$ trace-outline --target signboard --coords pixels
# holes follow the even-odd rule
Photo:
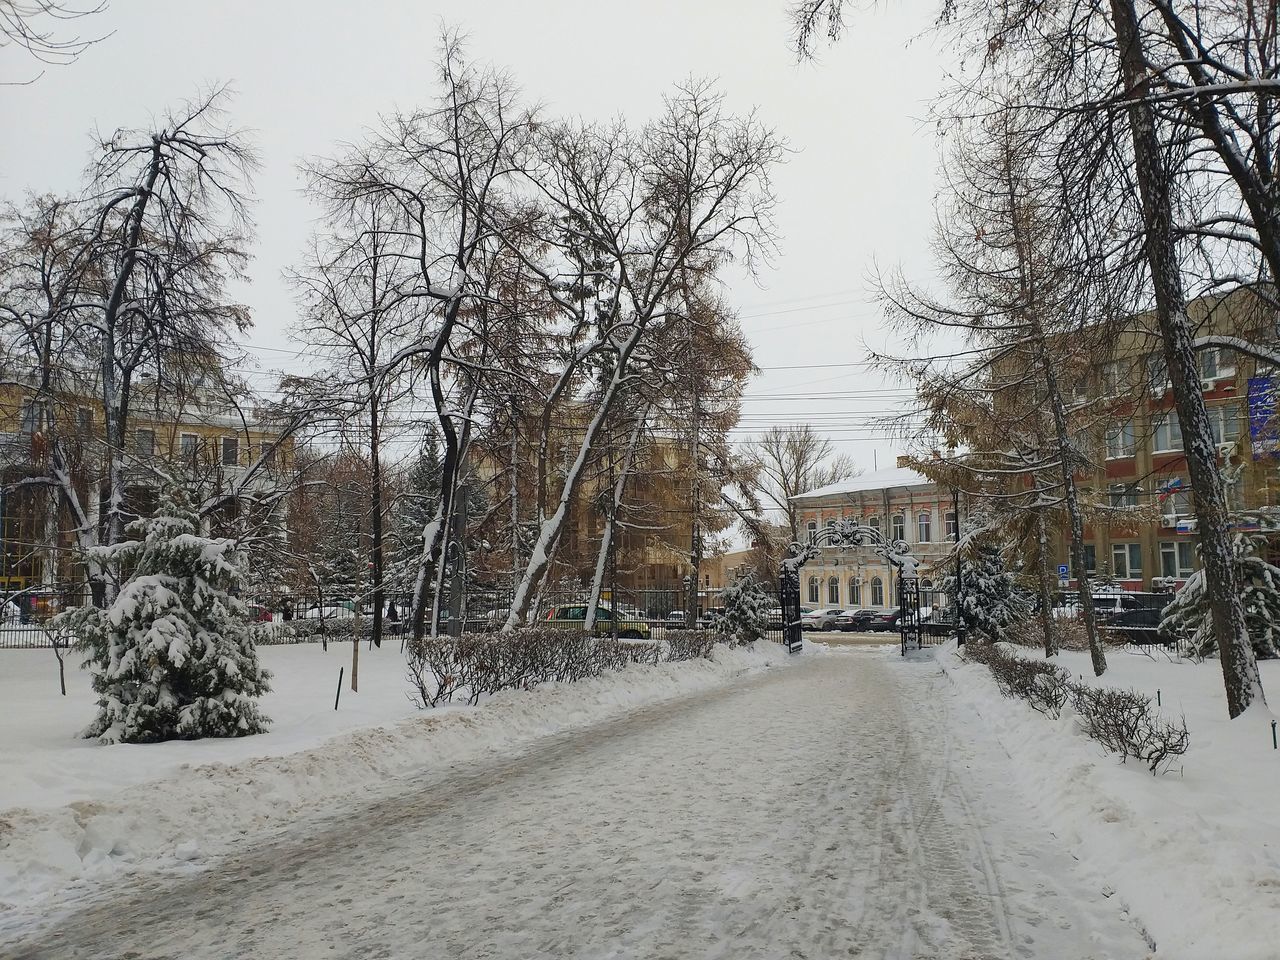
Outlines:
[[[1059,578],[1064,580],[1069,578],[1069,566],[1066,564],[1059,564],[1057,568]]]
[[[1280,420],[1277,416],[1277,384],[1274,376],[1264,375],[1249,378],[1247,382],[1247,399],[1249,428],[1253,459],[1280,456]]]

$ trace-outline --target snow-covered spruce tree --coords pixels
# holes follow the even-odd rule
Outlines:
[[[752,574],[748,573],[724,588],[721,594],[721,600],[725,610],[719,628],[728,639],[743,645],[749,644],[765,636],[768,628],[768,612],[770,601],[763,587]]]
[[[1280,531],[1280,518],[1272,512],[1246,512],[1233,513],[1234,532],[1232,538],[1234,560],[1249,641],[1257,659],[1280,658],[1280,568],[1267,561],[1264,555],[1266,537],[1263,532]],[[1202,568],[1194,572],[1164,611],[1160,628],[1169,635],[1187,637],[1192,653],[1202,657],[1216,655],[1217,647],[1213,632],[1205,574]]]
[[[961,560],[962,583],[959,593],[959,609],[968,637],[993,642],[1004,640],[1009,627],[1028,612],[1025,596],[1017,587],[1015,575],[1007,570],[1000,550],[995,545],[981,544]],[[942,580],[941,590],[949,596],[957,597],[955,577],[953,572]]]
[[[87,606],[62,614],[59,625],[69,629],[93,674],[92,685],[98,696],[98,715],[82,735],[108,742],[155,742],[167,740],[241,736],[263,732],[270,720],[260,712],[256,699],[268,691],[269,674],[258,662],[254,641],[257,628],[250,624],[245,604],[231,594],[240,577],[240,554],[234,541],[198,536],[198,522],[181,490],[165,490],[155,517],[129,523],[127,540],[94,549],[101,564],[120,584],[118,594],[106,609]]]

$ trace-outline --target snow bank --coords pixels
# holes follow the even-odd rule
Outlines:
[[[1220,667],[1214,662],[1199,664],[1113,651],[1108,654],[1110,668],[1103,678],[1093,678],[1086,653],[1063,653],[1059,662],[1084,682],[1160,694],[1161,710],[1171,717],[1185,716],[1191,735],[1190,751],[1164,776],[1154,777],[1140,764],[1123,764],[1078,732],[1068,710],[1059,722],[1040,716],[1021,701],[1002,699],[985,666],[958,661],[952,644],[938,659],[953,681],[958,699],[972,708],[973,736],[994,736],[1013,759],[1010,774],[1035,801],[1047,829],[1064,840],[1104,889],[1110,889],[1145,925],[1161,957],[1181,960],[1273,960],[1280,952],[1280,823],[1272,814],[1280,789],[1280,753],[1272,749],[1270,717],[1263,709],[1234,721],[1227,720]],[[1262,663],[1264,686],[1280,692],[1280,662]]]
[[[350,670],[350,645],[265,647],[259,653],[275,677],[262,708],[274,721],[270,733],[246,738],[143,745],[104,745],[75,736],[94,714],[87,676],[68,665],[68,697],[58,697],[55,659],[49,650],[0,653],[0,699],[6,714],[0,753],[0,908],[14,907],[52,887],[71,888],[145,861],[195,860],[304,816],[310,808],[348,802],[380,789],[387,780],[433,766],[464,761],[499,748],[614,716],[633,708],[723,684],[746,672],[786,663],[788,655],[780,645],[761,643],[757,652],[718,648],[715,660],[638,667],[573,685],[548,684],[533,691],[507,691],[472,707],[418,711],[408,701],[403,658],[396,646],[360,651],[360,692],[353,694],[345,683],[339,711],[332,710],[339,666]]]

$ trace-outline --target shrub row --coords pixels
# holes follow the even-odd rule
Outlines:
[[[506,689],[530,689],[543,682],[575,682],[632,665],[710,657],[716,640],[698,631],[670,631],[664,642],[595,638],[582,631],[533,626],[502,634],[464,634],[460,637],[429,637],[418,643],[410,642],[407,655],[409,679],[416,693],[414,700],[421,707],[432,707],[458,699],[473,704],[483,695]]]
[[[993,644],[973,644],[965,650],[966,659],[983,663],[989,668],[1001,693],[1006,697],[1022,699],[1039,712],[1057,720],[1069,703],[1082,731],[1112,753],[1144,763],[1153,774],[1161,771],[1177,756],[1185,754],[1190,742],[1184,718],[1175,723],[1160,716],[1153,706],[1152,698],[1136,691],[1092,686],[1072,681],[1070,673],[1061,666],[1042,660],[1029,660]]]

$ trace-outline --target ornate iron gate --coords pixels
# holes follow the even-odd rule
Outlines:
[[[900,615],[904,656],[908,651],[908,635],[912,641],[911,650],[919,650],[921,637],[919,583],[916,573],[918,562],[910,553],[910,548],[904,541],[886,539],[877,528],[865,527],[851,520],[840,520],[812,534],[807,541],[793,541],[781,563],[779,594],[781,603],[784,641],[791,652],[798,652],[803,646],[800,624],[800,570],[807,561],[820,555],[823,547],[870,547],[897,572]]]

